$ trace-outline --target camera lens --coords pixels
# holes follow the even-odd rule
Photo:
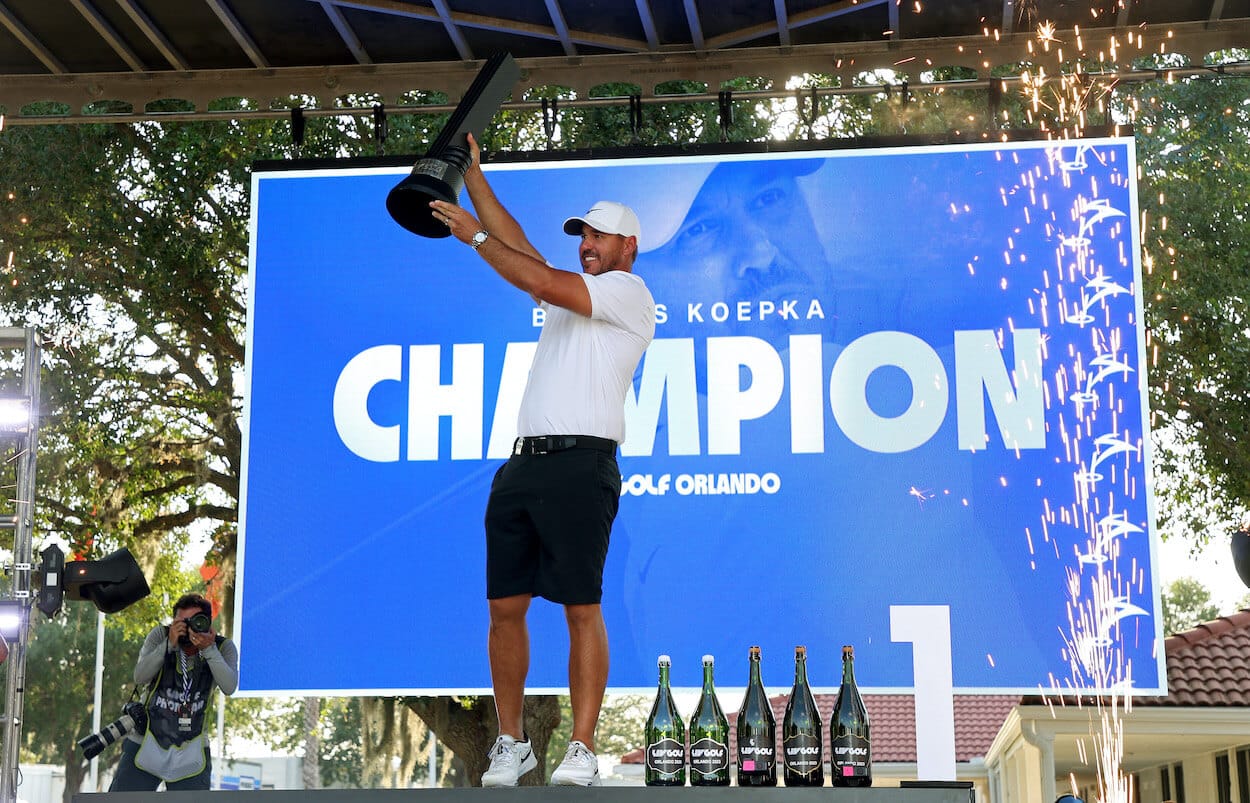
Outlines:
[[[134,730],[141,719],[146,723],[146,713],[140,704],[132,703],[124,707],[122,716],[113,722],[107,725],[99,732],[80,739],[77,744],[83,751],[84,758],[89,760],[95,757],[106,747]],[[138,713],[138,718],[132,715]]]
[[[106,746],[98,734],[92,734],[78,741],[78,746],[83,750],[83,758],[89,761],[99,755]]]
[[[211,619],[206,614],[198,613],[187,620],[189,629],[196,632],[203,633],[208,632],[211,627]]]

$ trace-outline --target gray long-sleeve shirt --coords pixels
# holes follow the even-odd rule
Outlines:
[[[238,649],[232,640],[227,639],[218,646],[215,642],[198,653],[198,659],[206,662],[216,685],[226,695],[232,694],[238,687]],[[142,687],[150,684],[160,671],[166,655],[177,650],[169,642],[167,627],[158,624],[147,636],[141,648],[134,672],[135,683]],[[129,738],[139,744],[142,740],[142,734],[130,733]]]

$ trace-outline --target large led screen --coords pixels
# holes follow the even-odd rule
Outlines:
[[[1150,492],[1133,141],[1118,139],[487,164],[494,189],[549,263],[577,271],[577,244],[560,225],[602,198],[635,208],[643,229],[637,266],[657,301],[656,333],[626,400],[627,437],[620,449],[622,496],[605,573],[603,605],[611,646],[611,689],[654,689],[656,655],[671,654],[675,686],[698,687],[702,654],[716,654],[726,686],[744,685],[748,646],[762,646],[768,686],[789,687],[793,646],[807,645],[813,686],[837,687],[841,644],[855,645],[859,685],[874,689],[908,689],[928,647],[891,638],[892,615],[920,605],[946,619],[956,690],[1029,692],[1073,686],[1159,692],[1165,685]],[[243,693],[481,692],[489,689],[483,513],[491,479],[512,448],[519,402],[543,318],[528,296],[507,284],[466,244],[411,235],[388,217],[383,200],[408,169],[259,170],[254,177],[238,626]],[[560,606],[538,599],[530,609],[531,690],[562,690],[567,680],[567,630]]]

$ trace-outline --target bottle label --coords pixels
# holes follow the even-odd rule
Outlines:
[[[646,752],[646,767],[652,771],[666,775],[674,775],[682,770],[685,764],[685,752],[682,744],[671,738],[663,738],[648,746]]]
[[[821,768],[822,760],[822,744],[820,739],[813,734],[799,733],[786,738],[783,743],[783,750],[786,768],[791,772],[803,775],[811,775]]]
[[[766,743],[761,734],[749,736],[740,739],[738,743],[738,767],[741,772],[766,772],[775,765],[775,749],[774,745]]]
[[[709,776],[728,771],[729,763],[728,756],[729,752],[727,744],[708,738],[704,738],[692,743],[690,751],[690,765],[692,770],[704,776]]]
[[[831,757],[832,769],[835,776],[848,777],[870,777],[871,751],[870,740],[854,734],[847,734],[842,736],[834,737],[831,741]]]

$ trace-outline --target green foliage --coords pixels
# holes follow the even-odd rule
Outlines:
[[[322,726],[320,741],[321,748],[319,761],[322,786],[357,788],[362,785],[361,771],[363,764],[363,758],[360,737],[362,725],[359,698],[323,698],[320,721]]]
[[[1157,472],[1161,475],[1161,522],[1172,532],[1201,543],[1224,533],[1250,506],[1250,319],[1246,313],[1250,290],[1250,159],[1250,80],[1205,79],[1135,85],[1123,100],[1126,111],[1134,112],[1141,178],[1140,188],[1150,392],[1153,425],[1161,434],[1155,439]]]
[[[1220,613],[1216,605],[1212,603],[1210,591],[1197,580],[1193,578],[1186,577],[1177,579],[1164,589],[1161,598],[1161,607],[1165,634],[1172,634],[1186,631],[1201,623],[1218,618]]]
[[[321,698],[317,727],[319,748],[318,761],[322,787],[361,788],[365,786],[363,771],[365,762],[361,740],[362,726],[360,698]],[[233,740],[247,739],[264,744],[278,753],[303,755],[307,739],[303,713],[303,700],[298,698],[239,698],[228,701],[225,717],[227,732]],[[233,752],[229,743],[226,751]]]
[[[65,768],[68,788],[77,788],[89,768],[75,742],[93,732],[92,726],[97,630],[97,611],[89,604],[71,601],[57,618],[50,620],[40,617],[33,624],[32,638],[27,655],[27,683],[24,696],[24,723],[21,747],[22,760],[58,764]],[[105,656],[100,719],[102,727],[117,718],[133,687],[133,668],[139,644],[128,636],[120,621],[105,617]],[[116,763],[120,751],[114,744],[100,755],[101,767],[106,768]]]

